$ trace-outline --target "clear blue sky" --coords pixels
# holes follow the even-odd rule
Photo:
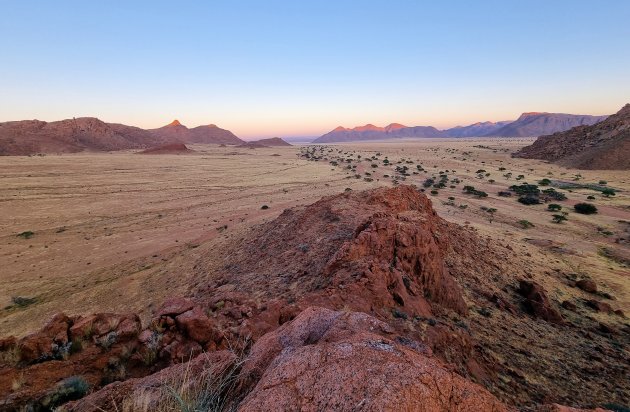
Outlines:
[[[444,127],[484,120],[512,120],[525,110],[608,115],[630,101],[630,1],[551,1],[273,1],[49,1],[3,1],[0,19],[0,121],[37,118],[47,120],[86,116],[143,127],[158,127],[176,118],[188,126],[215,123],[245,137],[319,135],[339,125],[400,123]]]

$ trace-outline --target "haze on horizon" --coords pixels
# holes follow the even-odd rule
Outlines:
[[[176,118],[189,127],[214,123],[244,138],[321,135],[340,125],[350,127],[370,123],[382,126],[395,122],[444,128],[484,121],[512,120],[525,110],[599,115],[612,114],[630,99],[630,2],[619,0],[594,3],[586,1],[470,2],[365,1],[358,7],[354,1],[236,1],[204,2],[177,5],[167,1],[107,2],[66,1],[62,2],[25,1],[4,3],[0,37],[0,121],[36,119],[49,121],[85,116],[147,128],[161,127]]]

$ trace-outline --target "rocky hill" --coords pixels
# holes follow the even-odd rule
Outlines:
[[[592,126],[579,126],[565,132],[540,137],[530,146],[525,147],[513,155],[516,157],[521,157],[529,159],[540,159],[547,160],[578,169],[617,169],[626,170],[630,169],[630,104],[626,104],[619,112]]]
[[[251,143],[255,143],[263,145],[269,147],[274,147],[291,146],[291,144],[282,139],[278,137],[273,137],[275,138],[271,138],[256,140]]]
[[[52,122],[47,122],[35,120],[15,121],[0,123],[0,155],[29,155],[41,153],[72,153],[84,151],[111,151],[147,148],[172,143],[214,143],[239,144],[243,142],[230,132],[213,125],[201,126],[191,129],[186,128],[176,121],[162,128],[150,130],[146,130],[136,127],[112,123],[106,123],[96,118],[86,117]]]
[[[240,139],[231,132],[220,128],[213,124],[195,127],[190,129],[183,125],[177,120],[175,120],[168,125],[155,129],[150,129],[149,132],[164,139],[186,143],[213,144],[241,144],[245,142]]]
[[[574,406],[623,405],[630,397],[628,344],[630,337],[622,317],[609,311],[595,319],[581,300],[560,305],[555,291],[531,278],[546,271],[511,247],[477,235],[475,230],[447,222],[438,216],[428,198],[411,185],[332,195],[312,204],[285,210],[281,215],[212,250],[224,260],[197,258],[189,298],[176,297],[155,308],[152,319],[143,326],[135,314],[55,315],[41,330],[21,338],[0,338],[0,409],[48,410],[65,403],[66,411],[129,410],[170,410],[184,398],[192,410],[394,410],[461,411],[564,410],[552,404],[539,409],[543,403],[558,402]],[[24,377],[29,384],[14,384]],[[546,274],[538,281],[550,282]]]
[[[529,112],[531,113],[523,113],[516,121],[509,123],[498,129],[484,135],[485,136],[516,137],[526,137],[531,136],[535,137],[565,131],[577,126],[586,125],[591,125],[603,120],[608,116],[575,115],[571,114]]]
[[[71,153],[85,150],[94,151],[109,151],[149,147],[165,143],[166,140],[147,131],[139,128],[118,124],[106,123],[98,119],[88,117],[51,122],[35,121],[17,121],[0,123],[0,155],[27,155],[39,153]]]
[[[476,137],[485,136],[492,133],[513,121],[509,121],[491,122],[487,121],[485,122],[480,122],[476,123],[466,126],[459,126],[449,129],[445,131],[449,137]]]
[[[430,126],[421,126],[409,127],[399,124],[391,124],[385,127],[379,127],[371,124],[357,127],[351,129],[342,127],[338,127],[326,134],[314,140],[313,143],[349,142],[356,141],[380,140],[407,137],[446,137],[445,133],[438,130]]]
[[[182,143],[172,143],[168,144],[150,148],[139,152],[139,154],[147,154],[151,155],[164,154],[188,154],[196,152],[190,149]]]

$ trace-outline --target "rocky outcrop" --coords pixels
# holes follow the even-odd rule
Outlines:
[[[340,312],[311,306],[299,314],[296,318],[258,340],[241,360],[230,351],[221,351],[200,355],[189,362],[169,367],[151,376],[111,384],[81,400],[66,405],[66,410],[80,412],[121,409],[123,404],[131,408],[142,405],[154,409],[173,401],[174,395],[184,393],[189,401],[198,402],[195,391],[220,391],[225,398],[222,406],[244,411],[277,410],[350,410],[506,411],[510,409],[481,387],[448,370],[431,356],[430,350],[420,343],[402,339],[386,324],[364,313]],[[186,383],[186,376],[194,376],[194,381]],[[199,408],[200,403],[192,403]]]
[[[535,282],[525,280],[521,280],[519,286],[519,293],[525,298],[524,305],[527,311],[534,316],[555,324],[564,324],[564,320],[560,314],[552,305],[543,287]]]
[[[238,409],[242,411],[275,410],[327,410],[350,411],[358,410],[489,411],[505,411],[510,410],[484,389],[447,370],[435,360],[421,344],[397,339],[389,325],[363,313],[343,313],[320,308],[308,308],[295,319],[263,337],[254,346],[243,367],[242,375],[257,382]]]
[[[142,154],[153,155],[164,154],[190,154],[196,152],[188,148],[185,144],[181,143],[170,143],[172,144],[163,145],[156,147],[150,148],[137,153]]]
[[[539,137],[532,145],[524,147],[512,156],[516,157],[540,159],[558,163],[564,166],[581,169],[602,169],[625,170],[630,169],[630,104],[626,104],[619,112],[596,124],[576,127],[566,131]]]

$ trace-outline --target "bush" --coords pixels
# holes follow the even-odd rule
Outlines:
[[[518,198],[518,202],[519,202],[525,205],[530,205],[539,204],[541,203],[540,199],[536,196],[529,194],[528,195],[522,196]]]
[[[551,199],[555,200],[560,201],[566,200],[567,198],[565,194],[561,192],[559,192],[552,188],[549,188],[542,191],[546,200]]]
[[[558,211],[562,209],[562,206],[557,204],[549,204],[547,208],[550,211]]]
[[[587,195],[587,200],[595,200],[595,197],[591,195],[589,195],[588,197]]]
[[[551,181],[549,179],[545,178],[539,181],[538,180],[538,184],[542,186],[547,186],[551,184]]]
[[[31,231],[25,231],[18,234],[17,237],[21,237],[25,239],[29,239],[34,236],[35,233]]]
[[[262,205],[261,208],[263,210],[269,209],[269,206],[267,205]]]
[[[527,220],[520,220],[517,222],[522,228],[527,229],[533,227],[535,225]]]
[[[574,209],[577,213],[584,214],[593,214],[597,213],[597,209],[595,205],[588,203],[579,203],[574,205]]]
[[[601,191],[602,195],[606,197],[615,196],[616,193],[614,189],[610,188],[606,188]]]
[[[523,183],[524,184],[518,185],[512,185],[509,189],[515,192],[520,195],[534,194],[536,195],[540,193],[540,190],[539,190],[537,185],[535,185]]]
[[[560,223],[567,220],[567,218],[565,215],[559,214],[555,214],[551,217],[553,217],[552,221],[559,224]]]

